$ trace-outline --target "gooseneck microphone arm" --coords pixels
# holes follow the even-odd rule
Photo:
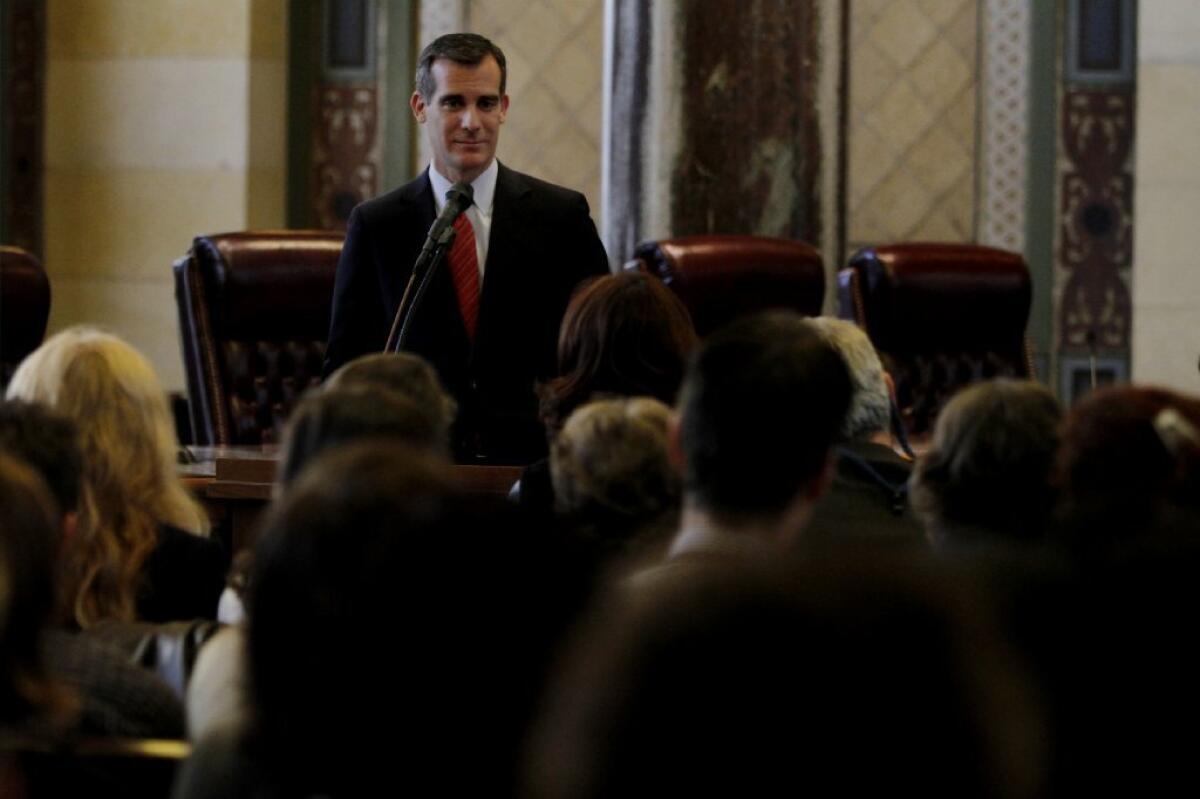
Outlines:
[[[422,301],[435,270],[451,247],[456,235],[454,221],[473,203],[473,187],[467,182],[458,182],[452,186],[446,195],[446,202],[440,214],[429,229],[425,243],[414,264],[394,320],[384,351],[389,352],[401,351],[406,343],[412,318]]]

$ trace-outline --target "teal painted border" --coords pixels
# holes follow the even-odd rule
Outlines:
[[[316,111],[313,95],[320,56],[315,27],[320,5],[310,0],[290,0],[288,19],[288,115],[287,148],[286,225],[293,229],[312,228],[315,224],[315,215],[311,206],[310,188],[312,177],[313,149],[312,142],[314,118]]]
[[[288,43],[287,224],[289,228],[308,228],[316,225],[316,216],[311,204],[314,123],[316,111],[314,93],[321,57],[320,21],[321,4],[308,0],[290,0]],[[391,0],[378,6],[378,13],[387,15],[379,21],[386,26],[386,74],[380,78],[384,104],[384,130],[382,182],[381,190],[385,191],[413,177],[413,162],[415,127],[409,107],[416,53],[417,4],[411,0]]]
[[[10,152],[10,128],[11,110],[9,106],[9,87],[13,66],[10,61],[7,47],[11,29],[12,0],[0,0],[0,205],[11,200],[8,171]],[[11,234],[7,212],[0,208],[0,243],[9,243]]]
[[[386,73],[380,80],[385,108],[382,181],[381,189],[385,191],[409,181],[414,175],[414,161],[416,126],[409,106],[417,54],[417,3],[410,0],[391,0],[385,4],[387,32]]]
[[[1026,217],[1026,254],[1033,282],[1033,297],[1028,334],[1034,350],[1035,367],[1042,382],[1053,387],[1059,381],[1050,379],[1054,323],[1053,286],[1056,257],[1054,249],[1057,220],[1056,193],[1056,171],[1058,116],[1058,66],[1057,3],[1032,3],[1030,70],[1029,119],[1030,133]]]

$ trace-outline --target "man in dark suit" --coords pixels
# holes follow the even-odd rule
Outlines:
[[[558,327],[571,292],[581,280],[608,271],[607,257],[581,194],[505,168],[494,157],[507,106],[505,55],[489,40],[473,34],[451,34],[436,39],[421,54],[411,106],[417,122],[425,128],[433,155],[431,167],[414,181],[357,207],[351,216],[336,279],[325,375],[353,358],[383,349],[414,263],[452,183],[472,184],[475,201],[457,221],[458,235],[446,259],[433,276],[425,298],[412,319],[406,349],[429,359],[460,406],[454,444],[459,460],[521,463],[545,455],[545,439],[536,415],[535,382],[554,374]]]

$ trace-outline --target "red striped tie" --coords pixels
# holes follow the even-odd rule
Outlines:
[[[478,263],[473,226],[464,212],[456,220],[453,225],[457,233],[448,256],[460,309],[469,338],[473,343],[476,331],[479,307],[480,287]]]

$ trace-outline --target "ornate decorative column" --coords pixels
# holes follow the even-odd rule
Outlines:
[[[353,0],[338,2],[325,1],[322,5],[321,23],[319,27],[321,60],[317,80],[315,126],[313,133],[313,210],[320,228],[343,229],[353,206],[378,194],[382,154],[381,93],[382,55],[386,38],[386,19],[373,0]]]
[[[1061,29],[1065,41],[1060,99],[1058,216],[1059,222],[1056,280],[1060,398],[1067,403],[1088,389],[1093,379],[1100,384],[1123,380],[1129,375],[1131,315],[1130,282],[1133,252],[1133,184],[1132,161],[1136,91],[1134,63],[1135,12],[1133,0],[1070,0],[1065,6]]]

